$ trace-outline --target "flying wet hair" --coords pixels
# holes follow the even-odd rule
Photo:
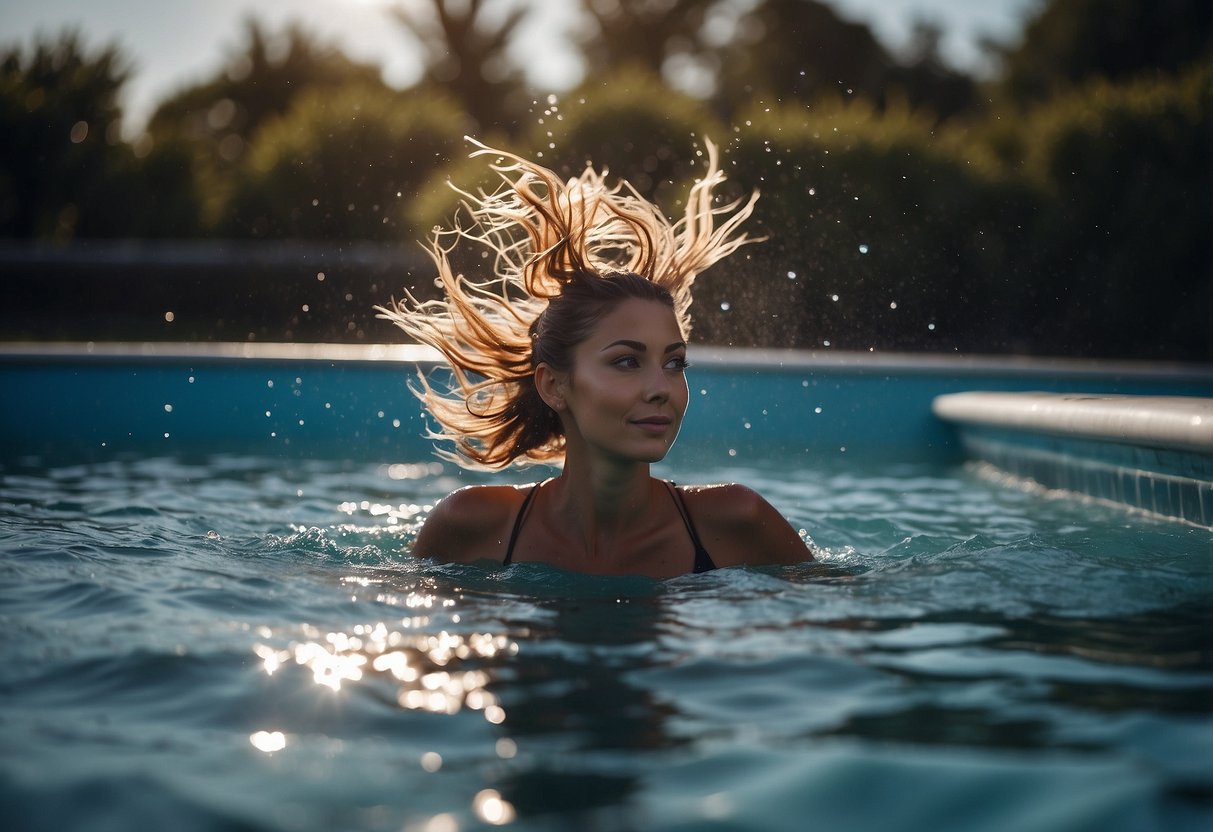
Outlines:
[[[477,147],[470,155],[493,157],[490,167],[502,178],[502,187],[493,194],[460,192],[472,224],[435,229],[429,248],[443,294],[441,299],[421,301],[407,291],[404,299],[375,309],[416,341],[439,350],[451,368],[448,389],[437,389],[423,374],[415,391],[440,428],[429,432],[430,438],[453,443],[455,451],[439,450],[438,454],[466,468],[500,469],[514,463],[558,463],[564,456],[564,432],[557,414],[543,402],[535,386],[535,369],[541,362],[561,371],[571,370],[572,349],[589,335],[596,323],[624,300],[638,298],[662,302],[673,309],[684,338],[690,335],[691,286],[698,273],[755,239],[740,231],[759,195],[716,206],[712,193],[726,179],[718,165],[717,147],[707,139],[708,172],[689,188],[685,214],[674,223],[624,180],[608,186],[605,174],[588,165],[582,174],[565,182],[543,166],[468,139]],[[464,242],[481,249],[488,274],[473,277],[455,270],[450,256]]]

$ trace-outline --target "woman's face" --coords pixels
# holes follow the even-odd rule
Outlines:
[[[666,455],[677,435],[688,404],[688,389],[685,376],[686,344],[672,309],[658,301],[628,298],[598,322],[588,338],[573,350],[573,369],[564,386],[566,433],[574,429],[589,446],[609,455],[634,461],[657,462]]]

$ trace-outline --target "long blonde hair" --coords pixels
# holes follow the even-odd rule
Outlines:
[[[441,455],[469,468],[501,468],[515,462],[556,463],[564,457],[564,439],[560,422],[533,386],[537,352],[550,363],[568,363],[567,354],[609,306],[639,294],[670,303],[685,337],[690,333],[691,284],[699,273],[746,243],[757,242],[738,229],[751,212],[759,194],[723,205],[713,205],[713,190],[724,181],[716,146],[707,139],[708,171],[690,187],[684,216],[672,223],[625,180],[609,187],[605,174],[588,165],[582,174],[563,184],[554,172],[520,157],[470,140],[476,147],[471,156],[496,156],[490,167],[499,174],[505,186],[493,194],[460,192],[473,223],[435,230],[429,248],[443,293],[442,299],[420,301],[408,291],[403,299],[375,309],[415,340],[439,350],[453,372],[448,389],[439,391],[423,376],[417,394],[440,427],[430,438],[454,442],[455,452],[440,450]],[[482,248],[492,269],[486,277],[474,278],[454,271],[449,256],[463,241]]]

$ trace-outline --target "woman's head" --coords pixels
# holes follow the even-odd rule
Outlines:
[[[541,400],[535,385],[535,368],[542,364],[565,373],[573,370],[572,353],[600,320],[629,299],[656,301],[671,309],[682,341],[690,333],[691,284],[700,272],[753,239],[738,230],[751,213],[757,194],[744,203],[715,204],[713,191],[723,180],[715,145],[707,141],[708,171],[689,188],[684,216],[673,223],[625,182],[608,187],[603,174],[590,168],[567,182],[543,167],[513,155],[481,146],[473,155],[493,155],[505,188],[494,195],[463,193],[475,223],[436,234],[430,247],[444,297],[423,302],[411,296],[378,311],[416,340],[440,351],[452,369],[450,389],[439,392],[422,376],[419,395],[440,428],[432,437],[454,442],[456,453],[439,452],[466,467],[500,468],[517,461],[552,463],[563,459],[565,443],[560,418]],[[480,245],[492,272],[475,277],[455,272],[448,256],[453,246]]]
[[[625,300],[634,299],[658,302],[674,310],[675,302],[669,291],[649,279],[628,271],[601,276],[583,272],[564,285],[560,294],[550,300],[547,307],[531,324],[530,331],[532,344],[531,361],[532,369],[543,363],[560,371],[572,371],[572,354],[575,347],[586,339],[597,323]]]
[[[674,312],[674,299],[666,289],[635,273],[616,273],[603,276],[580,270],[565,282],[559,294],[549,300],[546,307],[530,324],[530,372],[527,377],[518,380],[516,390],[501,413],[515,428],[503,442],[502,449],[511,460],[526,456],[538,449],[563,452],[565,429],[558,413],[545,402],[536,386],[534,370],[542,364],[570,376],[574,369],[574,353],[577,347],[589,337],[599,322],[626,301],[633,299],[659,303]]]

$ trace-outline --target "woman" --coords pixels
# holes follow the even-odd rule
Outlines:
[[[567,570],[604,575],[637,574],[660,578],[742,564],[794,563],[813,559],[801,537],[767,501],[741,484],[682,487],[651,477],[649,466],[665,457],[678,432],[689,399],[685,376],[691,283],[699,272],[753,239],[737,231],[757,200],[714,207],[712,193],[722,180],[715,146],[708,141],[708,174],[690,189],[685,217],[673,224],[625,182],[610,188],[592,167],[565,184],[541,165],[480,145],[473,155],[492,154],[506,187],[494,195],[463,194],[474,225],[436,232],[431,250],[445,298],[421,302],[411,296],[378,311],[415,339],[438,349],[452,366],[450,390],[436,391],[423,376],[419,395],[440,427],[433,437],[454,442],[456,451],[442,454],[466,467],[497,468],[526,463],[563,463],[561,475],[531,486],[470,486],[447,496],[429,514],[412,548],[415,555],[449,561],[544,562]],[[477,281],[455,271],[450,257],[460,241],[483,247],[481,262],[494,264],[490,278]]]

